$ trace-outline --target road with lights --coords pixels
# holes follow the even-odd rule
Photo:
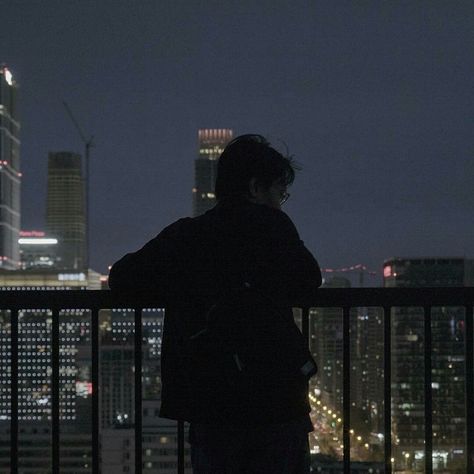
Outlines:
[[[314,429],[310,436],[310,448],[312,453],[317,454],[319,453],[328,455],[337,459],[342,459],[343,455],[343,426],[342,415],[332,408],[326,405],[314,394],[310,393],[309,398],[312,410],[311,417],[313,423]],[[368,439],[363,437],[351,429],[351,459],[359,461],[374,461],[374,451],[380,451],[383,446],[383,437],[379,434],[375,434]]]

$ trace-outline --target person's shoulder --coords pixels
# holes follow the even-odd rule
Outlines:
[[[163,237],[170,237],[178,235],[184,231],[185,232],[192,224],[193,218],[189,217],[183,217],[179,219],[168,225],[160,232]]]
[[[253,204],[248,209],[247,220],[248,224],[265,232],[284,234],[290,234],[297,233],[296,229],[291,219],[284,211],[260,204]]]
[[[191,239],[209,230],[212,217],[212,213],[208,211],[206,214],[193,217],[183,217],[165,227],[160,234],[163,238],[178,240],[184,240]]]

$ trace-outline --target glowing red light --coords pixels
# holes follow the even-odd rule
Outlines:
[[[383,274],[384,277],[387,278],[391,276],[392,276],[392,267],[388,265],[384,267]]]

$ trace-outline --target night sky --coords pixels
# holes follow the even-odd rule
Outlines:
[[[197,156],[197,129],[202,128],[233,128],[235,134],[262,133],[282,151],[285,144],[303,168],[290,191],[291,197],[284,209],[295,222],[306,245],[326,269],[363,263],[380,274],[370,284],[379,285],[382,260],[394,256],[474,256],[474,141],[473,126],[474,84],[474,5],[472,1],[244,1],[20,0],[0,1],[0,62],[5,62],[20,85],[22,188],[22,229],[45,229],[47,152],[69,150],[83,153],[82,143],[61,102],[66,100],[87,136],[94,135],[96,144],[91,157],[91,265],[100,272],[129,250],[135,250],[171,222],[192,212],[193,161]]]

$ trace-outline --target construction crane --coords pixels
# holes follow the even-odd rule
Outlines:
[[[85,223],[86,239],[85,268],[88,273],[89,267],[89,248],[90,240],[89,221],[90,223],[89,214],[89,200],[90,188],[89,169],[90,151],[94,144],[94,136],[92,135],[87,139],[66,101],[63,101],[63,104],[83,143],[85,148],[84,158],[85,178],[85,184],[84,188],[85,194],[85,212],[86,216]]]
[[[341,268],[336,269],[330,268],[324,268],[320,270],[324,273],[336,273],[343,272],[341,273],[350,272],[359,272],[359,286],[364,288],[364,274],[372,275],[377,275],[377,272],[369,270],[367,266],[363,264],[357,264],[352,266]]]

